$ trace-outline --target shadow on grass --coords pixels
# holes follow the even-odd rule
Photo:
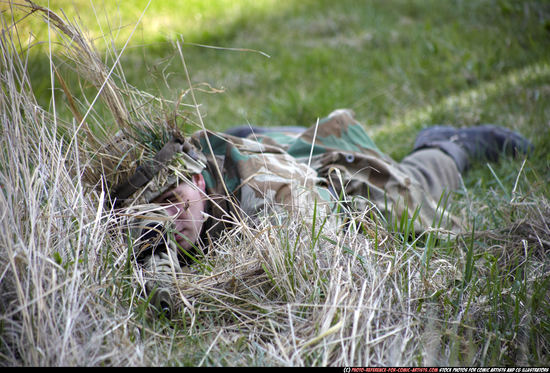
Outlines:
[[[267,53],[271,59],[256,53],[217,50],[185,45],[183,51],[194,84],[204,82],[225,93],[215,95],[197,92],[198,99],[207,115],[207,126],[215,130],[247,122],[257,125],[308,125],[338,107],[354,108],[358,119],[368,127],[378,126],[374,136],[382,148],[391,144],[390,155],[401,158],[412,145],[411,135],[427,122],[444,121],[459,125],[498,120],[502,109],[498,102],[484,109],[485,116],[465,105],[452,104],[453,99],[480,90],[503,77],[513,76],[516,71],[547,61],[550,55],[544,17],[549,15],[550,4],[535,1],[522,6],[510,1],[500,1],[496,6],[488,1],[462,3],[456,6],[437,1],[355,2],[305,1],[288,3],[283,7],[270,6],[259,12],[246,12],[228,20],[211,21],[190,34],[181,29],[170,30],[172,34],[181,33],[186,42],[232,48],[249,48]],[[143,36],[145,44],[136,36],[121,60],[126,80],[140,89],[168,98],[175,98],[188,87],[186,76],[172,42],[158,34]],[[48,107],[51,95],[48,56],[32,54],[28,64],[39,104]],[[76,94],[79,89],[77,77],[68,78]],[[56,90],[56,102],[64,102],[63,92]],[[64,76],[70,76],[68,69],[59,61]],[[521,88],[513,83],[506,89]],[[479,104],[473,97],[468,103]],[[498,94],[499,87],[489,95]]]

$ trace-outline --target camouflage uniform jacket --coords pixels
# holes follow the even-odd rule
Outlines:
[[[217,133],[200,131],[192,135],[192,143],[207,156],[207,167],[202,173],[206,183],[206,190],[211,198],[207,212],[211,217],[205,226],[206,233],[216,235],[223,229],[230,227],[232,222],[247,219],[255,220],[259,215],[286,212],[311,213],[315,204],[320,207],[317,211],[330,215],[338,208],[336,201],[344,201],[345,205],[361,216],[369,216],[371,211],[378,211],[375,215],[400,220],[404,213],[409,217],[416,213],[415,230],[420,231],[441,221],[448,229],[459,230],[459,220],[442,211],[441,198],[449,191],[458,187],[461,179],[453,161],[438,149],[415,153],[399,163],[382,153],[348,110],[337,110],[298,136],[277,133],[245,139]]]

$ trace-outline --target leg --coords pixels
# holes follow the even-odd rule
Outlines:
[[[293,126],[285,127],[266,127],[250,126],[245,125],[233,127],[225,131],[225,133],[236,137],[245,138],[253,134],[257,134],[259,135],[269,133],[278,132],[298,134],[303,132],[307,129],[304,127]]]
[[[317,168],[321,177],[327,179],[336,196],[340,196],[343,191],[353,210],[362,213],[371,209],[373,205],[388,219],[394,220],[399,219],[405,214],[411,217],[418,211],[418,217],[415,221],[415,231],[420,232],[434,224],[438,224],[442,214],[444,219],[442,226],[456,231],[460,230],[461,222],[444,211],[444,206],[438,204],[461,185],[461,176],[453,159],[445,153],[435,148],[418,150],[399,162],[393,160],[378,149],[364,130],[363,126],[359,125],[347,111],[336,111],[326,120],[320,121],[318,137],[322,138],[324,154],[319,155],[312,160],[312,165]],[[351,127],[350,122],[356,125]]]
[[[497,161],[502,154],[516,156],[520,154],[529,154],[533,149],[533,145],[526,139],[519,134],[503,127],[492,125],[482,125],[473,127],[459,129],[448,126],[434,126],[426,128],[419,133],[415,142],[414,151],[425,148],[438,148],[452,157],[457,165],[460,172],[465,172],[473,161],[480,160]]]
[[[458,188],[461,183],[461,177],[458,169],[452,158],[440,150],[435,148],[428,148],[414,152],[403,159],[400,163],[403,170],[412,178],[418,181],[422,187],[434,200],[438,200],[444,193],[448,193]]]
[[[426,149],[413,153],[401,162],[396,162],[386,157],[354,153],[330,153],[323,157],[324,166],[320,171],[320,176],[327,178],[338,197],[343,190],[352,210],[361,213],[371,211],[373,204],[389,223],[400,221],[404,215],[410,218],[417,213],[413,228],[418,234],[429,227],[436,226],[458,232],[462,230],[462,222],[456,217],[449,214],[444,203],[448,194],[461,185],[461,176],[452,158],[437,149]]]

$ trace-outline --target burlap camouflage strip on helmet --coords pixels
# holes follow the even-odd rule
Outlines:
[[[113,188],[112,198],[115,200],[115,207],[126,205],[135,199],[130,199],[137,191],[141,190],[141,196],[145,196],[141,202],[147,203],[161,194],[176,182],[178,177],[182,177],[184,173],[191,174],[196,174],[201,172],[205,167],[205,158],[203,154],[195,149],[189,142],[178,136],[173,136],[153,158],[138,166],[134,174],[126,181]],[[148,188],[149,184],[154,184],[154,188]]]

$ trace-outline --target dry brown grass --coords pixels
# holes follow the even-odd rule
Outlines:
[[[202,262],[177,275],[176,286],[180,312],[171,322],[153,317],[141,292],[145,276],[129,255],[128,241],[117,227],[118,216],[103,207],[106,194],[99,177],[125,167],[130,171],[134,158],[121,167],[120,157],[138,148],[130,159],[154,148],[134,143],[145,129],[155,127],[157,118],[169,126],[181,101],[166,109],[167,101],[157,100],[111,79],[114,68],[107,69],[80,30],[43,8],[31,5],[30,11],[44,13],[55,28],[63,33],[76,66],[100,91],[117,126],[127,134],[128,146],[118,147],[122,152],[110,160],[111,153],[97,148],[105,139],[93,136],[86,123],[100,123],[91,102],[79,101],[76,94],[63,87],[68,97],[73,97],[75,122],[68,124],[37,105],[26,74],[25,60],[14,43],[14,29],[4,22],[1,38],[0,116],[2,123],[0,143],[0,210],[2,215],[0,231],[0,365],[250,365],[335,366],[484,364],[490,341],[511,341],[508,346],[526,346],[530,337],[528,320],[521,321],[515,338],[483,332],[485,318],[494,300],[478,295],[478,287],[497,267],[486,266],[482,251],[470,245],[468,236],[445,242],[445,232],[427,232],[412,242],[399,236],[409,232],[387,232],[381,225],[367,224],[363,230],[341,230],[337,225],[325,224],[321,216],[294,216],[288,221],[265,220],[256,227],[239,226],[217,241]],[[547,199],[511,203],[502,208],[521,208],[524,219],[511,218],[509,227],[497,233],[502,243],[488,251],[503,268],[529,259],[532,271],[525,275],[525,292],[522,296],[538,294],[528,287],[548,275],[547,256],[550,214]],[[537,347],[542,357],[549,351],[544,336],[539,338]],[[544,321],[544,309],[539,309],[527,317]],[[541,249],[535,255],[525,252],[529,246]],[[58,136],[61,126],[70,138]],[[479,260],[469,261],[469,249]],[[486,239],[491,232],[485,232],[476,239]],[[129,122],[144,124],[139,128],[130,126]],[[85,170],[102,171],[86,175]],[[528,361],[526,354],[516,361]],[[464,273],[473,269],[471,279]]]

